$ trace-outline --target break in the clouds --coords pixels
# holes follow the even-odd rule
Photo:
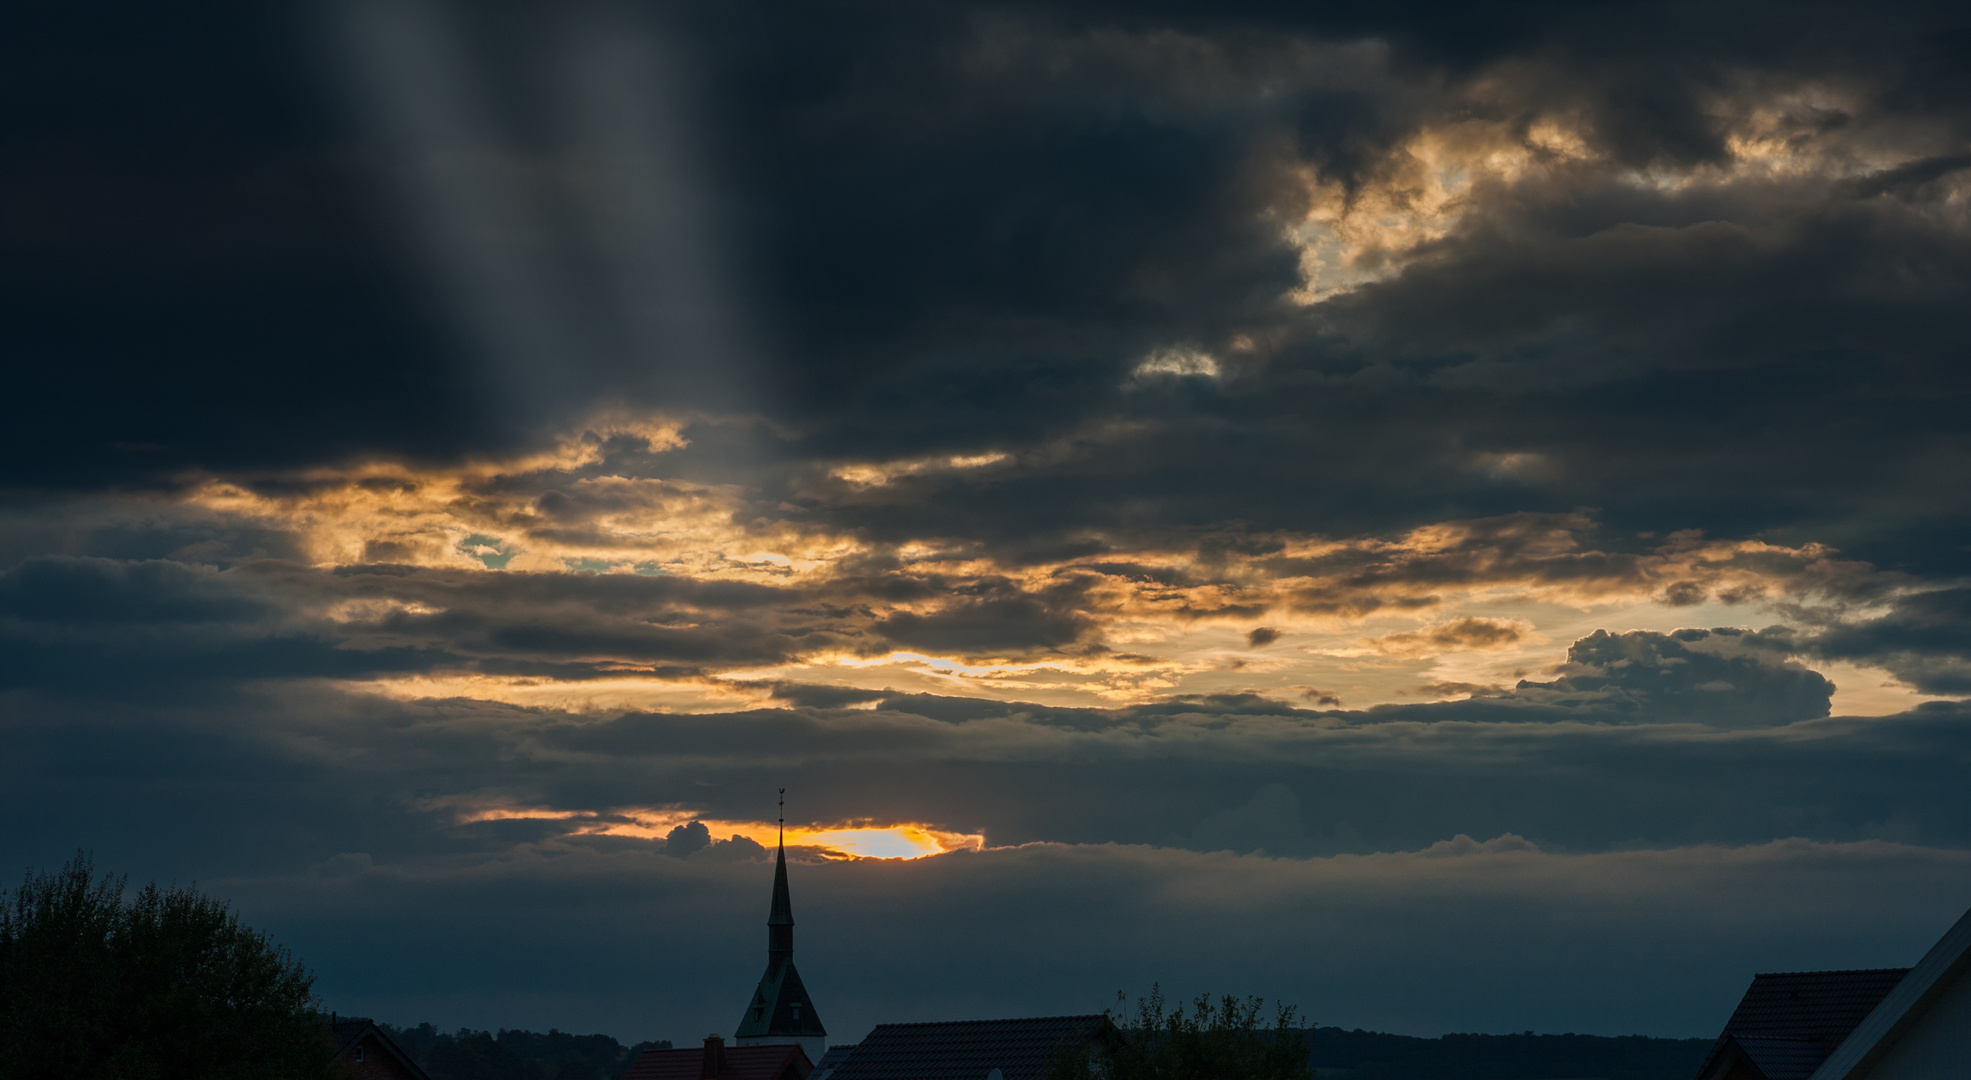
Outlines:
[[[215,887],[318,967],[329,1006],[401,1021],[561,1027],[676,1039],[726,1027],[752,976],[773,790],[785,786],[810,986],[845,1042],[874,1022],[1092,1010],[1120,986],[1284,994],[1322,1022],[1390,1028],[1706,1033],[1753,969],[1900,965],[1971,900],[1971,814],[1962,793],[1971,674],[1966,334],[1971,262],[1971,23],[1938,6],[1543,7],[495,4],[330,0],[315,4],[8,12],[0,38],[0,322],[11,406],[0,429],[0,796],[15,870],[93,848],[101,864]]]

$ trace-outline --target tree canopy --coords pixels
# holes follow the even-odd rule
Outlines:
[[[332,1075],[331,1048],[319,1019],[309,971],[267,936],[243,925],[225,904],[190,887],[149,885],[126,898],[126,877],[96,874],[90,857],[80,854],[55,872],[28,872],[21,885],[0,897],[0,1057],[15,1076],[87,1076],[94,1080],[149,1080],[324,1077]]]
[[[1267,1007],[1263,998],[1202,994],[1192,1000],[1188,1011],[1181,1003],[1167,1007],[1159,985],[1129,1009],[1127,996],[1119,993],[1117,1007],[1104,1013],[1107,1022],[1092,1042],[1063,1047],[1050,1068],[1048,1080],[1311,1080],[1312,1074],[1303,1032],[1294,1027],[1296,1008],[1281,1002],[1274,1010],[1270,1026],[1263,1022]]]
[[[670,1041],[642,1042],[627,1047],[606,1034],[577,1035],[550,1029],[546,1034],[513,1028],[492,1032],[462,1028],[454,1034],[440,1031],[429,1022],[408,1028],[380,1025],[435,1080],[611,1080],[625,1072],[645,1049],[670,1048]]]

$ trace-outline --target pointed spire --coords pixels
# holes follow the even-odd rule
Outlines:
[[[793,949],[793,934],[794,920],[791,913],[791,901],[787,877],[784,842],[784,789],[780,789],[780,836],[777,853],[774,885],[769,921],[769,968],[791,961]]]
[[[810,1062],[817,1061],[826,1051],[826,1031],[793,963],[793,921],[785,855],[784,789],[780,789],[780,828],[771,911],[769,918],[769,962],[735,1035],[740,1046],[796,1042],[808,1053]]]

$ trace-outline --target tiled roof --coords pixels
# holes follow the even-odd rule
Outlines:
[[[1874,969],[1864,970],[1757,974],[1711,1051],[1699,1076],[1707,1076],[1728,1047],[1727,1038],[1733,1039],[1769,1080],[1804,1080],[1901,980],[1909,969]]]
[[[844,1062],[855,1049],[855,1044],[841,1044],[828,1047],[819,1062],[815,1063],[814,1069],[810,1075],[809,1080],[828,1080],[836,1068]]]
[[[373,1021],[367,1018],[337,1017],[324,1026],[328,1028],[335,1051],[338,1056],[351,1047],[367,1031],[373,1026]]]
[[[839,1044],[829,1046],[820,1061],[815,1064],[817,1069],[824,1068],[834,1068],[843,1063],[856,1048],[855,1044]]]
[[[725,1069],[718,1074],[718,1080],[779,1080],[790,1066],[790,1059],[798,1056],[799,1060],[792,1062],[796,1077],[805,1077],[808,1073],[804,1050],[793,1044],[746,1046],[724,1046]],[[643,1052],[620,1080],[703,1080],[705,1052],[701,1046],[678,1049],[652,1049]]]
[[[1737,1043],[1768,1080],[1805,1080],[1832,1049],[1824,1042],[1754,1037],[1734,1037]]]
[[[835,1070],[828,1080],[986,1080],[990,1070],[998,1069],[1005,1080],[1043,1080],[1048,1067],[1063,1045],[1088,1039],[1107,1021],[1100,1014],[999,1020],[878,1025]]]

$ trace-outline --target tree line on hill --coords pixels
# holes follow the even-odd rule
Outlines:
[[[670,1048],[669,1040],[624,1045],[608,1035],[575,1035],[552,1029],[545,1033],[505,1028],[496,1032],[462,1029],[453,1034],[440,1031],[428,1022],[409,1029],[382,1023],[378,1025],[435,1080],[613,1080],[629,1068],[645,1049]]]
[[[1700,1038],[1681,1039],[1640,1036],[1534,1035],[1447,1034],[1437,1038],[1423,1038],[1320,1026],[1309,1031],[1310,1061],[1321,1080],[1562,1080],[1566,1078],[1594,1078],[1598,1080],[1688,1080],[1696,1074],[1712,1041]]]
[[[1209,1001],[1203,1015],[1194,1007],[1172,1028],[1169,1009],[1153,1030],[1135,1016],[1118,1025],[1112,1035],[1057,1063],[1048,1080],[1556,1080],[1689,1080],[1700,1066],[1711,1040],[1637,1036],[1452,1034],[1427,1038],[1327,1027],[1286,1028],[1261,1024],[1255,998]],[[670,1047],[669,1040],[625,1046],[607,1035],[578,1036],[552,1030],[544,1034],[521,1030],[439,1032],[429,1023],[409,1029],[380,1024],[436,1080],[615,1080],[647,1049]]]
[[[1423,1038],[1327,1027],[1296,1027],[1294,1006],[1276,1005],[1268,1025],[1264,999],[1201,995],[1185,1006],[1167,1006],[1159,988],[1129,1008],[1126,995],[1118,994],[1119,1006],[1104,1013],[1108,1022],[1091,1043],[1063,1047],[1050,1067],[1048,1080],[1570,1080],[1688,1080],[1700,1067],[1711,1040],[1636,1036],[1452,1034]]]

